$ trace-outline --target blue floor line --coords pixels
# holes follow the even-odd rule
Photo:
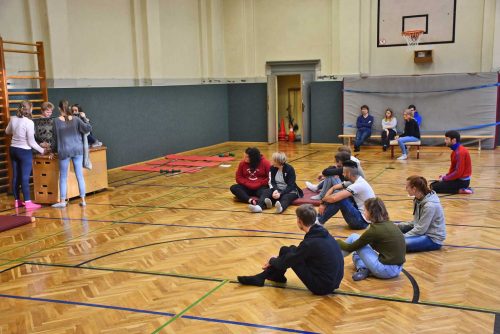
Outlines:
[[[31,297],[0,294],[0,297],[5,298],[34,301],[54,303],[78,306],[83,306],[131,312],[174,317],[174,313],[147,310],[100,304],[79,302],[41,298]],[[229,324],[240,326],[275,330],[294,333],[317,334],[316,332],[312,332],[279,327],[242,322],[219,319],[194,316],[184,315],[180,317],[186,319],[210,322]]]

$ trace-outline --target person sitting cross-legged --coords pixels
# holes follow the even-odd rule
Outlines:
[[[344,260],[339,246],[332,235],[321,225],[315,224],[316,218],[316,211],[312,205],[308,204],[304,204],[296,209],[297,225],[299,229],[306,233],[303,241],[297,246],[294,245],[281,247],[278,257],[273,257],[261,268],[265,271],[253,276],[238,276],[237,278],[240,283],[246,285],[263,286],[266,279],[281,283],[286,283],[287,279],[285,275],[288,268],[291,268],[308,289],[314,294],[319,295],[324,295],[329,294],[339,287],[344,273]]]
[[[344,241],[337,239],[344,256],[353,253],[352,259],[357,271],[351,276],[355,282],[366,278],[370,275],[380,278],[385,279],[397,277],[402,270],[403,264],[405,260],[406,249],[405,238],[403,234],[395,224],[389,220],[389,216],[385,205],[381,199],[377,197],[365,200],[365,217],[370,223],[370,227],[360,236],[357,234],[352,234]]]
[[[359,175],[359,171],[355,162],[349,160],[343,163],[343,176],[347,181],[337,184],[330,188],[323,198],[322,203],[319,208],[319,214],[318,219],[319,223],[323,224],[340,210],[344,219],[351,229],[364,229],[369,225],[363,216],[365,210],[364,203],[367,199],[376,197],[373,190],[365,179]],[[335,192],[337,189],[342,191]]]

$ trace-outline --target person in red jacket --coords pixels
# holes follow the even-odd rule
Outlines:
[[[245,150],[244,159],[239,164],[236,174],[236,180],[237,184],[232,185],[230,188],[231,192],[241,201],[249,204],[256,205],[257,201],[251,198],[252,196],[259,197],[261,196],[264,190],[268,188],[269,173],[270,167],[270,163],[260,152],[256,147],[250,147]]]
[[[460,142],[460,133],[456,131],[452,130],[445,133],[445,144],[452,149],[451,159],[451,163],[449,171],[446,175],[440,176],[438,181],[431,183],[431,189],[438,193],[443,193],[454,194],[458,193],[463,194],[472,194],[473,190],[469,187],[472,171],[471,158],[468,151]]]

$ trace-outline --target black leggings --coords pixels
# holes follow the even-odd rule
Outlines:
[[[392,129],[388,129],[388,135],[387,132],[384,130],[382,130],[381,135],[381,141],[383,146],[390,146],[390,141],[394,139],[396,135],[396,131]]]
[[[242,185],[238,184],[235,184],[230,187],[230,191],[237,197],[237,199],[243,202],[248,203],[251,196],[259,197],[259,199],[264,191],[264,190],[268,189],[267,186],[264,186],[255,190],[250,189]]]
[[[464,188],[468,188],[470,183],[470,180],[464,180],[456,179],[458,180],[446,181],[436,181],[431,183],[430,185],[431,189],[435,191],[437,193],[454,194],[458,193],[460,189]]]
[[[258,203],[257,203],[262,209],[266,209],[265,201],[263,201],[267,198],[271,199],[271,200],[273,204],[274,205],[276,201],[279,201],[283,209],[283,211],[285,211],[287,207],[291,205],[293,201],[299,197],[297,193],[292,193],[282,194],[278,200],[277,200],[272,197],[272,193],[276,190],[274,189],[265,189],[259,199]]]

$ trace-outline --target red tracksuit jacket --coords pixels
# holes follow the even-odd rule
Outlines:
[[[470,177],[472,173],[472,168],[470,155],[467,149],[462,145],[458,145],[458,147],[454,150],[451,155],[451,165],[448,173],[443,177],[443,181],[450,181],[458,179]]]

